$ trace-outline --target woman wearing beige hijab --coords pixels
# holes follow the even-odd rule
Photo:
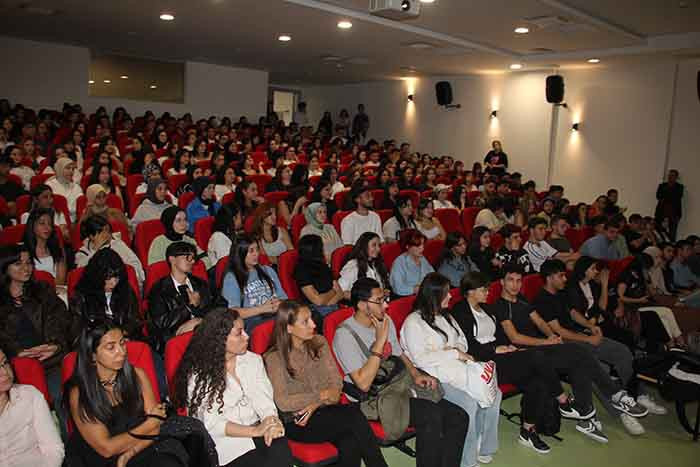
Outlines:
[[[107,220],[118,221],[122,223],[126,226],[129,226],[129,221],[122,211],[118,209],[107,206],[107,198],[108,194],[105,188],[99,184],[93,184],[88,187],[85,193],[87,200],[86,208],[81,217],[81,220],[92,215],[100,215],[106,218]]]

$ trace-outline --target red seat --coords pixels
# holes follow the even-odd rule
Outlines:
[[[303,227],[307,224],[306,219],[304,213],[300,213],[293,216],[291,222],[291,234],[293,243],[297,246]]]
[[[463,296],[462,296],[460,288],[451,288],[449,294],[450,292],[450,301],[448,305],[450,309],[455,305],[463,300]]]
[[[172,399],[174,395],[175,386],[174,386],[177,369],[192,338],[194,332],[190,331],[171,338],[167,341],[164,353],[164,363],[169,393]]]
[[[14,245],[22,242],[25,230],[26,230],[26,224],[20,224],[18,225],[8,226],[0,231],[0,245]],[[55,232],[59,244],[63,249],[64,245],[64,241],[63,236],[58,226],[54,226]]]
[[[265,193],[265,189],[267,185],[271,182],[272,178],[270,175],[264,174],[256,174],[252,175],[246,176],[246,179],[256,184],[258,188],[258,193]]]
[[[0,196],[0,214],[5,215],[7,215],[8,211],[8,207],[7,202],[4,197]],[[28,196],[26,195],[20,195],[15,202],[17,207],[17,201],[20,197],[24,196]]]
[[[523,280],[522,292],[528,302],[533,303],[535,299],[544,285],[544,280],[540,274],[529,274],[524,277]]]
[[[83,267],[78,267],[68,272],[67,277],[67,293],[69,302],[73,295],[76,287],[81,278],[85,268]],[[137,298],[138,303],[140,304],[141,300],[139,287],[137,277],[134,268],[130,265],[125,264],[128,281]]]
[[[393,321],[397,331],[397,337],[400,337],[401,328],[406,318],[412,311],[413,304],[415,300],[415,295],[410,295],[412,296],[403,297],[399,299],[391,301],[388,305],[387,313]]]
[[[160,402],[160,392],[151,350],[147,344],[137,341],[129,341],[126,343],[127,351],[127,356],[129,361],[132,366],[140,368],[146,373],[153,390],[154,396],[157,402]],[[76,364],[77,356],[75,350],[66,355],[63,360],[61,368],[61,376],[62,386],[72,375]]]
[[[501,296],[503,287],[500,280],[496,280],[490,284],[487,299],[487,304],[494,304]]]
[[[175,193],[178,189],[189,180],[188,174],[178,174],[174,175],[167,176],[168,186],[171,193]]]
[[[380,209],[375,211],[380,217],[380,218],[382,225],[393,216],[393,210],[389,209]]]
[[[17,220],[26,212],[28,212],[31,204],[31,195],[25,194],[17,197],[15,201],[15,205]],[[0,212],[5,213],[7,209],[6,204],[4,210],[0,209]],[[5,202],[4,198],[2,198],[2,202]]]
[[[48,389],[47,381],[43,367],[39,360],[31,358],[19,357],[11,358],[11,362],[17,383],[22,384],[31,385],[41,392],[48,404],[51,404],[51,398]]]
[[[144,284],[144,298],[147,299],[153,285],[162,278],[170,274],[170,267],[167,261],[159,261],[148,266],[146,270],[146,276]],[[208,282],[207,270],[202,261],[196,261],[193,266],[192,271],[192,275]]]
[[[212,235],[212,230],[215,218],[214,216],[207,216],[196,221],[194,231],[194,237],[196,241],[200,248],[204,251],[208,251],[208,244],[209,240]]]
[[[419,204],[420,198],[420,193],[415,190],[408,189],[404,190],[400,190],[399,195],[402,196],[406,196],[410,197],[414,210],[417,210]]]
[[[471,235],[474,227],[476,217],[481,209],[482,208],[476,207],[469,207],[464,209],[463,209],[461,217],[462,225],[464,234],[468,239]]]
[[[286,191],[274,191],[263,194],[267,203],[270,203],[271,205],[276,207],[279,202],[287,199],[290,194]]]
[[[504,244],[504,240],[503,236],[499,233],[494,231],[491,235],[491,241],[490,246],[494,252],[497,252]]]
[[[133,198],[139,185],[144,182],[144,176],[140,174],[133,174],[127,176],[126,189],[127,195],[127,199],[131,201]]]
[[[289,299],[298,300],[303,297],[294,277],[294,270],[298,261],[298,250],[288,250],[280,255],[278,259],[278,269],[280,282],[282,287],[285,291]]]
[[[332,219],[332,223],[339,235],[342,235],[341,224],[343,219],[347,216],[353,212],[354,211],[341,211],[339,210],[334,214]]]
[[[424,251],[424,255],[426,259],[433,267],[436,271],[440,265],[438,263],[443,250],[445,242],[442,240],[437,239],[433,239],[425,242]]]
[[[393,242],[386,244],[382,244],[380,251],[386,266],[388,272],[390,271],[394,261],[402,252],[399,242]]]
[[[346,196],[347,196],[349,192],[347,191],[342,191],[338,193],[337,193],[334,198],[335,203],[339,210],[344,210],[346,207]]]
[[[55,288],[55,279],[53,275],[46,271],[42,271],[34,270],[33,275],[35,280],[38,281],[47,283],[51,288]]]
[[[373,189],[375,190],[371,190],[371,192],[373,200],[373,205],[375,210],[378,210],[382,208],[384,196],[384,189]]]
[[[222,205],[233,203],[235,198],[235,192],[232,192],[225,194],[222,199],[221,202]]]
[[[352,251],[353,247],[352,245],[345,245],[345,246],[338,248],[332,253],[331,258],[331,267],[333,274],[334,278],[338,278],[344,262],[348,254]]]
[[[296,465],[309,466],[334,464],[337,460],[338,452],[334,445],[328,442],[320,443],[302,443],[289,440],[288,442]],[[275,320],[269,320],[255,327],[252,332],[249,345],[251,351],[261,355],[266,352],[271,343]]]
[[[108,219],[111,229],[113,233],[119,233],[121,240],[129,246],[131,246],[131,233],[128,226],[122,222],[114,219]],[[83,241],[81,238],[80,227],[80,222],[70,231],[71,240],[71,244],[74,250],[77,251],[82,247]]]
[[[55,175],[52,173],[41,173],[31,177],[30,182],[30,189],[34,189],[37,186],[41,184],[45,184],[45,182],[49,179]],[[21,187],[21,180],[20,180],[19,183]]]
[[[435,216],[440,222],[446,232],[453,232],[457,231],[464,234],[464,229],[460,217],[458,209],[449,209],[435,209],[434,212]]]
[[[124,209],[123,203],[120,197],[112,193],[107,194],[106,202],[107,206],[121,211],[125,210]],[[87,197],[84,195],[82,195],[77,198],[76,203],[76,214],[77,220],[81,218],[87,204]]]
[[[148,254],[151,244],[156,237],[165,233],[165,229],[159,218],[142,222],[137,225],[134,237],[134,250],[143,265],[148,265]]]
[[[624,272],[634,259],[633,255],[619,260],[608,261],[609,275],[609,281],[611,285],[616,285],[622,272]]]
[[[179,196],[178,201],[178,206],[182,209],[187,209],[187,207],[190,203],[196,196],[197,195],[193,192],[189,191],[190,192],[186,192]]]
[[[217,288],[220,290],[223,284],[223,279],[227,270],[229,260],[229,256],[225,256],[220,258],[217,263],[215,269],[215,279]]]

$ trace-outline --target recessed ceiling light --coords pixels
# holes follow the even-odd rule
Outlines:
[[[164,13],[160,14],[159,18],[164,21],[173,21],[175,18],[173,14],[169,13]]]
[[[349,21],[344,20],[337,23],[338,28],[343,29],[348,29],[352,28],[353,24]]]
[[[434,48],[434,45],[430,44],[431,43],[419,42],[415,42],[413,43],[403,44],[407,47],[415,49],[430,49]]]
[[[289,35],[280,35],[278,38],[279,41],[286,42],[291,41],[291,36]]]
[[[123,79],[127,79],[129,78],[128,75],[121,75],[120,78]]]
[[[595,64],[600,62],[600,59],[596,58],[592,58],[588,60],[588,64],[589,63]]]
[[[103,83],[108,84],[112,83],[111,82],[111,80],[107,79],[103,80]]]
[[[89,84],[93,84],[96,82],[93,80],[89,80],[88,82]]]
[[[519,63],[513,63],[515,64],[511,64],[510,67],[511,70],[519,70],[523,68],[523,65]]]
[[[529,33],[529,28],[525,27],[518,27],[514,29],[514,32],[518,34],[525,34]]]
[[[154,84],[153,84],[148,87],[151,89],[155,89],[158,87]]]
[[[429,3],[434,3],[435,0],[420,0],[422,4],[423,3],[426,3],[431,4]]]

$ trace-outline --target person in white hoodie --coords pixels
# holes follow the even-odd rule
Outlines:
[[[61,157],[54,165],[55,177],[50,178],[46,183],[52,190],[54,195],[60,195],[66,198],[71,222],[76,222],[77,218],[76,213],[76,204],[77,200],[83,193],[81,186],[73,181],[74,173],[76,166],[75,162],[67,157]]]
[[[475,360],[468,352],[468,342],[460,327],[447,312],[450,299],[450,284],[448,279],[438,273],[429,273],[420,285],[413,307],[413,311],[405,320],[401,330],[400,342],[405,354],[414,365],[440,381],[445,391],[445,399],[462,407],[469,415],[470,423],[465,442],[460,467],[471,467],[490,463],[498,448],[498,428],[499,412],[502,395],[499,390],[490,406],[485,407],[470,394],[470,380],[466,363]]]

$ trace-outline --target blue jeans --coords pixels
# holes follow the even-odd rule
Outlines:
[[[498,448],[498,426],[502,394],[498,390],[498,395],[492,406],[487,408],[481,408],[475,400],[465,392],[450,385],[443,383],[443,387],[445,391],[445,399],[459,406],[467,412],[470,422],[464,446],[460,467],[471,467],[477,464],[477,456],[494,455]]]

